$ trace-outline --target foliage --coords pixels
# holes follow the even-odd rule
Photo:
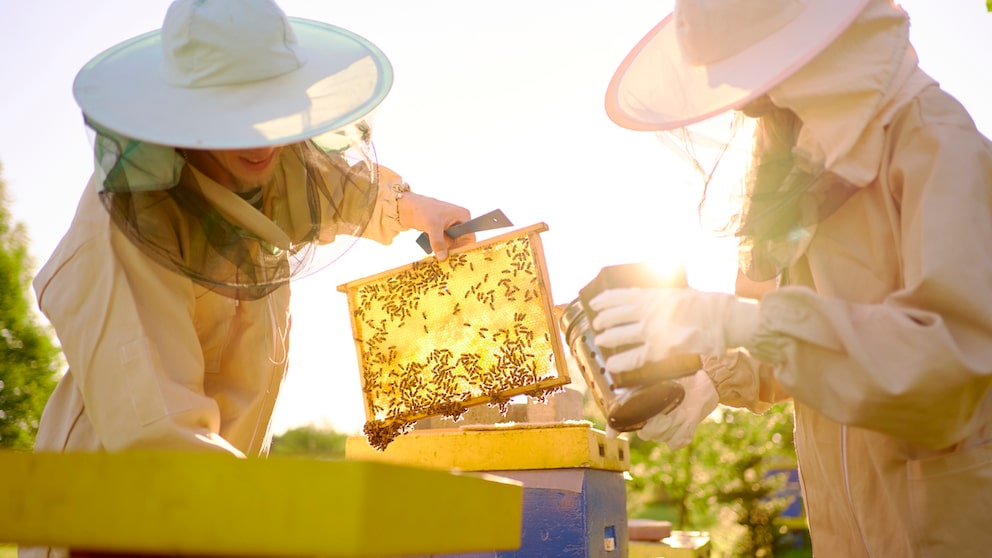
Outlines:
[[[275,455],[307,456],[330,459],[343,459],[345,454],[345,445],[348,436],[331,430],[321,430],[307,426],[288,430],[282,434],[274,437],[271,445],[270,454]]]
[[[30,449],[33,445],[43,408],[55,384],[58,371],[62,368],[61,353],[47,328],[39,324],[38,316],[32,309],[32,300],[29,295],[31,272],[27,235],[22,225],[14,222],[8,208],[5,184],[0,179],[0,448]]]
[[[631,477],[628,493],[629,513],[631,517],[653,516],[671,521],[676,529],[711,531],[714,547],[723,547],[734,556],[772,556],[787,531],[776,519],[792,502],[791,498],[777,496],[786,483],[782,474],[774,474],[781,469],[795,466],[792,410],[790,404],[780,404],[760,416],[745,410],[722,408],[699,426],[694,440],[687,447],[674,451],[663,444],[631,439]],[[660,516],[658,510],[668,510],[668,517]]]

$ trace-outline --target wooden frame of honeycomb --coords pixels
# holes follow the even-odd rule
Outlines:
[[[432,257],[338,286],[347,295],[366,411],[365,433],[371,446],[383,450],[394,437],[411,430],[415,421],[434,416],[460,417],[467,408],[483,404],[496,405],[505,414],[512,396],[527,395],[541,399],[570,382],[550,289],[539,233],[547,230],[547,225],[539,223],[452,251],[444,262]]]

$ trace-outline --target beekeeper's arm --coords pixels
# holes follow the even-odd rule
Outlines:
[[[739,349],[717,356],[703,356],[701,360],[702,368],[694,374],[674,380],[682,385],[685,395],[683,401],[671,412],[653,417],[637,433],[640,438],[666,443],[671,449],[679,449],[692,441],[696,428],[716,407],[718,403],[734,407],[743,408],[759,413],[766,411],[774,404],[789,398],[774,378],[772,365],[761,362]],[[772,283],[761,285],[759,289],[751,288],[741,288],[744,283],[751,283],[739,274],[737,291],[738,295],[758,298],[774,287]]]
[[[988,145],[975,133],[967,145],[951,143],[950,139],[963,137],[955,125],[935,125],[902,132],[902,144],[893,147],[896,158],[886,170],[887,179],[903,186],[897,191],[902,227],[898,230],[905,286],[878,304],[858,304],[822,296],[805,287],[784,287],[766,294],[759,304],[718,293],[703,293],[687,289],[621,289],[605,292],[591,302],[598,312],[595,329],[607,329],[595,341],[604,346],[644,343],[637,349],[614,355],[607,363],[608,370],[625,370],[678,353],[724,354],[727,348],[744,347],[761,360],[775,365],[775,378],[789,395],[838,422],[872,429],[931,447],[948,447],[970,434],[992,379],[992,246],[982,240],[992,233],[992,168]]]
[[[375,204],[360,236],[388,245],[398,233],[412,229],[427,232],[433,253],[441,260],[446,259],[448,250],[475,242],[475,234],[466,234],[454,239],[444,234],[444,230],[452,226],[470,220],[470,211],[462,207],[413,192],[399,174],[384,166],[378,165],[378,184]],[[330,214],[338,214],[338,219],[351,224],[361,223],[365,218],[366,197],[370,183],[366,171],[353,167],[350,172],[340,173],[330,172],[324,177],[328,185],[338,185],[327,189],[339,193],[334,196],[337,209],[324,209]],[[325,223],[321,235],[323,241],[329,242],[341,231],[331,223]],[[286,172],[290,174],[295,171],[290,167]]]
[[[63,265],[35,281],[40,306],[59,333],[62,348],[84,402],[86,412],[103,446],[109,451],[146,448],[220,451],[244,456],[219,435],[220,413],[216,402],[203,393],[204,362],[192,318],[194,301],[192,281],[147,259],[115,226],[104,227],[91,238],[65,247],[74,251],[63,258]],[[109,220],[102,207],[87,214]],[[99,204],[91,189],[87,194],[93,204]]]
[[[462,207],[430,197],[409,191],[399,175],[387,168],[380,166],[379,202],[364,236],[374,238],[387,245],[398,231],[413,229],[427,233],[432,251],[439,260],[444,260],[449,250],[475,242],[475,235],[471,233],[455,238],[445,235],[444,231],[454,225],[468,221],[471,217],[470,212]]]

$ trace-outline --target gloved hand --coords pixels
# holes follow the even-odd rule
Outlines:
[[[667,414],[660,414],[650,419],[637,433],[640,438],[665,443],[673,450],[677,450],[687,445],[693,439],[697,426],[717,407],[718,399],[716,388],[706,372],[701,369],[694,374],[677,380],[685,391],[684,399],[677,407]]]
[[[594,340],[599,347],[612,348],[628,345],[636,347],[610,356],[605,363],[608,372],[618,373],[638,368],[649,362],[659,361],[677,354],[721,355],[728,349],[742,346],[750,340],[757,330],[760,317],[758,305],[728,294],[702,292],[687,288],[624,288],[605,290],[590,301],[590,308],[597,313],[592,325],[593,329],[600,332]]]

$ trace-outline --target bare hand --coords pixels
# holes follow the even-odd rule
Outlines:
[[[400,223],[409,228],[425,232],[429,237],[431,248],[438,260],[446,260],[449,250],[475,242],[475,233],[469,233],[456,238],[452,238],[444,234],[444,230],[454,225],[470,220],[471,214],[467,209],[453,204],[411,192],[405,192],[398,202],[398,214]]]

